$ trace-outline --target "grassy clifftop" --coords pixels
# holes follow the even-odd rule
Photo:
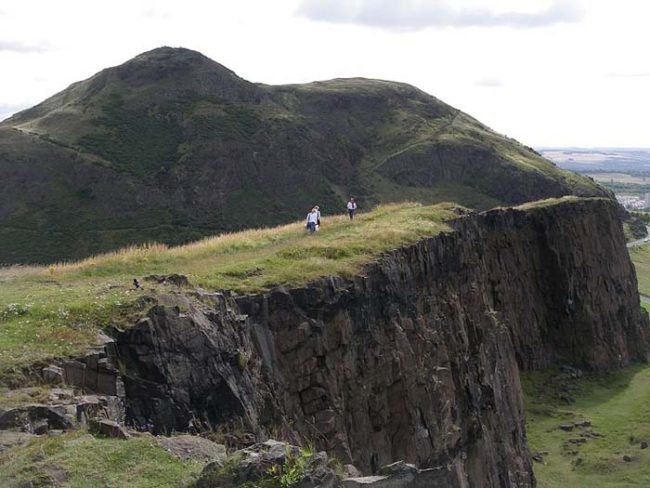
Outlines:
[[[191,244],[175,247],[156,244],[130,247],[78,261],[45,266],[16,266],[0,269],[0,374],[51,357],[77,353],[95,341],[99,331],[110,325],[129,325],[141,311],[136,303],[144,296],[161,297],[173,291],[176,286],[145,279],[149,275],[185,275],[191,284],[209,290],[231,290],[237,293],[257,293],[279,285],[300,286],[323,276],[351,277],[360,273],[364,265],[385,251],[412,244],[423,238],[451,231],[447,221],[457,218],[456,205],[447,203],[426,206],[418,203],[383,204],[370,212],[361,214],[353,221],[342,215],[323,218],[323,225],[319,233],[307,234],[302,221],[274,228],[250,230],[206,238]],[[524,205],[516,208],[532,212],[560,205],[579,204],[585,200],[572,196]],[[132,285],[135,277],[143,286],[138,290]]]
[[[134,312],[134,303],[142,296],[168,293],[166,286],[142,279],[148,275],[177,273],[187,276],[192,284],[210,289],[229,289],[242,293],[262,291],[276,285],[297,286],[324,275],[350,276],[360,271],[362,265],[381,252],[415,242],[421,238],[449,230],[444,221],[455,217],[451,203],[428,206],[407,203],[381,206],[369,213],[361,214],[351,223],[346,215],[324,218],[322,230],[314,234],[307,234],[301,222],[270,229],[251,230],[208,238],[189,245],[171,248],[161,245],[134,247],[77,262],[43,267],[12,267],[0,271],[0,370],[23,366],[48,357],[71,354],[92,343],[100,329],[112,323],[119,323]],[[133,277],[141,281],[143,289],[136,290],[132,283]]]

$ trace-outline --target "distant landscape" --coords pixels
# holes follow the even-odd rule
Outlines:
[[[537,149],[543,156],[551,160],[563,168],[585,174],[589,173],[610,172],[621,172],[635,174],[644,172],[650,176],[650,148],[584,148],[544,147]]]
[[[564,169],[570,170],[587,176],[613,191],[617,195],[642,196],[650,191],[650,149],[645,148],[539,148],[538,151],[545,157]]]

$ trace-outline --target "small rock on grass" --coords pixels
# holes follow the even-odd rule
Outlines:
[[[183,460],[194,459],[205,462],[212,461],[224,462],[227,456],[225,446],[211,441],[202,437],[190,435],[178,435],[169,437],[158,437],[157,440],[160,445],[171,454]]]
[[[131,437],[129,433],[119,424],[117,422],[101,419],[103,420],[90,420],[89,425],[90,431],[97,435],[110,438],[127,439]]]

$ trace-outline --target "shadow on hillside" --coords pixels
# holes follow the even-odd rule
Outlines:
[[[588,410],[608,401],[613,397],[621,394],[628,389],[636,377],[645,373],[650,388],[650,364],[642,364],[638,363],[603,375],[597,375],[593,373],[584,373],[578,369],[554,367],[545,371],[522,373],[521,379],[527,410],[531,414],[551,415],[558,410],[579,408]]]

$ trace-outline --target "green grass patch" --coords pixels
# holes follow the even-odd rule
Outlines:
[[[42,436],[33,439],[25,446],[6,450],[0,453],[0,486],[53,486],[52,481],[57,476],[62,476],[66,479],[61,486],[72,488],[85,488],[90,486],[105,487],[155,488],[164,487],[177,488],[191,485],[201,471],[202,464],[195,461],[182,461],[172,456],[157,444],[151,436],[132,438],[128,440],[104,439],[95,438],[81,431],[53,437]]]
[[[169,248],[161,244],[129,248],[77,262],[43,267],[14,267],[0,270],[0,376],[19,368],[47,358],[75,354],[94,342],[98,330],[110,325],[124,326],[133,322],[134,304],[140,296],[165,292],[165,287],[141,279],[147,275],[179,273],[187,276],[192,284],[209,289],[230,289],[240,293],[260,292],[276,285],[299,286],[323,276],[335,275],[349,277],[359,273],[363,265],[381,252],[414,243],[420,239],[450,230],[444,220],[455,218],[452,204],[429,206],[409,203],[381,206],[368,213],[360,213],[353,223],[346,216],[324,217],[321,231],[309,235],[301,222],[270,229],[252,230],[209,238],[183,246]],[[140,279],[145,289],[136,291],[131,284],[134,277]]]
[[[635,267],[637,276],[639,292],[650,297],[650,245],[642,245],[629,249],[630,257]]]
[[[650,449],[641,449],[641,442],[650,442],[650,365],[637,365],[600,377],[587,377],[572,381],[567,385],[576,402],[568,404],[558,398],[558,385],[552,383],[552,373],[531,373],[522,375],[527,407],[527,430],[529,443],[532,451],[547,452],[542,463],[533,464],[539,488],[590,488],[595,487],[610,488],[643,487],[650,486]],[[586,428],[576,428],[571,433],[558,429],[559,424],[584,419],[590,420],[593,426]],[[579,438],[586,432],[599,434],[582,444],[572,444],[570,440]],[[625,461],[623,456],[629,456],[631,461]]]

